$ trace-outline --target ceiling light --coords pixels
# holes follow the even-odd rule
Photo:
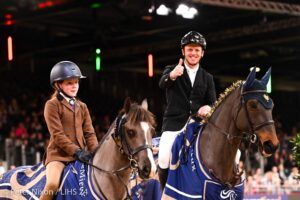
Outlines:
[[[148,10],[149,13],[153,13],[154,9],[155,11],[155,7],[156,6],[152,5],[151,6]]]
[[[188,19],[193,19],[194,18],[194,14],[190,12],[186,12],[182,14],[182,17]]]
[[[194,17],[198,12],[196,8],[192,7],[188,7],[188,6],[184,4],[180,4],[176,10],[176,14],[179,15],[180,15],[184,18],[191,19],[195,18]]]
[[[180,4],[176,10],[176,14],[179,15],[183,15],[183,13],[187,12],[189,8],[189,7],[184,4]]]
[[[256,72],[260,72],[260,67],[255,66],[253,67],[251,67],[250,70],[251,72],[254,68],[255,67],[256,71]]]
[[[170,10],[171,9],[167,8],[164,4],[161,4],[156,11],[157,14],[160,15],[164,15],[165,16],[169,14]]]

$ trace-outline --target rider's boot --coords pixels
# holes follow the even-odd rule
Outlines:
[[[168,173],[169,169],[167,167],[166,169],[160,168],[158,165],[158,174],[161,187],[162,192],[163,191],[165,187],[167,180],[168,177]]]

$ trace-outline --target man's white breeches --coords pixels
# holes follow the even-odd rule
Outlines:
[[[159,167],[163,169],[169,168],[170,162],[171,152],[172,146],[178,134],[182,132],[186,126],[184,126],[181,130],[177,131],[166,131],[162,133],[159,146],[158,161]],[[235,160],[235,163],[238,164],[240,159],[241,153],[242,152],[238,149]]]
[[[163,169],[164,169],[168,168],[170,163],[171,149],[175,139],[176,138],[178,134],[182,132],[185,127],[178,131],[166,131],[162,133],[159,146],[158,161],[159,167]]]

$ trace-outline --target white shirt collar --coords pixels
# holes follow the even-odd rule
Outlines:
[[[196,67],[193,68],[189,67],[189,66],[186,62],[185,60],[184,63],[186,69],[188,73],[196,73],[198,71],[199,67],[199,62],[196,66]]]
[[[61,92],[60,91],[60,95],[61,95],[65,98],[68,103],[70,103],[70,100],[73,99],[74,103],[76,101],[75,97],[73,98],[70,98],[66,96]]]
[[[191,82],[192,87],[193,87],[195,80],[197,72],[199,68],[199,62],[194,68],[190,68],[186,62],[184,62],[186,70],[187,70],[187,73]]]

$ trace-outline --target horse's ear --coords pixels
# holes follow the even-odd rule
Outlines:
[[[148,110],[148,104],[147,99],[144,99],[141,104],[141,107],[146,110]]]
[[[249,74],[244,84],[244,89],[246,89],[250,87],[251,87],[254,82],[256,75],[256,67],[253,67],[253,68]]]
[[[265,86],[267,86],[268,83],[271,75],[271,66],[261,80],[261,83]]]
[[[131,104],[131,100],[130,97],[126,97],[125,101],[124,102],[123,108],[125,111],[125,113],[128,113],[130,109]]]

